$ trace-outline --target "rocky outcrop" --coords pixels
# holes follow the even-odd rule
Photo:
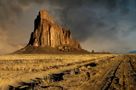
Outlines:
[[[21,52],[32,53],[30,52],[39,53],[43,52],[47,53],[54,52],[58,53],[63,52],[79,52],[83,51],[86,52],[85,50],[81,49],[81,47],[79,43],[71,37],[71,33],[70,30],[60,26],[59,24],[54,21],[53,17],[50,16],[46,10],[41,10],[38,15],[34,22],[34,30],[31,34],[31,35],[28,45],[24,48],[20,50]]]
[[[79,43],[76,40],[72,39],[70,30],[68,30],[60,26],[54,21],[52,17],[48,15],[47,11],[43,10],[42,9],[39,13],[39,14],[35,20],[34,28],[34,32],[32,32],[30,40],[28,45],[31,45],[35,47],[45,47],[45,48],[49,46],[55,48],[57,48],[63,46],[69,46],[74,48],[79,49],[81,48]]]

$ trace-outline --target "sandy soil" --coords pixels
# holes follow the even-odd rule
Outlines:
[[[9,56],[1,56],[0,63],[0,71],[1,69],[0,76],[0,90],[135,90],[136,86],[136,55],[118,55],[107,54],[103,55],[39,55],[25,55],[17,56],[19,55]],[[6,57],[11,57],[9,58]]]

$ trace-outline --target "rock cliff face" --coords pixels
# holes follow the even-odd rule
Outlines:
[[[70,30],[66,29],[67,28],[62,27],[55,22],[53,18],[53,17],[50,16],[46,10],[41,10],[38,15],[34,22],[34,30],[31,34],[31,35],[28,45],[24,48],[16,52],[19,53],[61,53],[68,52],[72,53],[74,52],[79,53],[84,52],[84,53],[88,51],[83,50],[80,45],[77,40],[72,39]]]
[[[34,28],[34,32],[32,32],[30,40],[28,45],[31,45],[35,47],[45,47],[45,48],[49,46],[54,48],[58,48],[62,46],[69,46],[74,48],[79,49],[81,48],[79,43],[76,40],[72,39],[70,30],[68,30],[60,26],[55,22],[51,16],[49,16],[47,11],[43,10],[42,9],[39,13],[39,14],[35,20]]]

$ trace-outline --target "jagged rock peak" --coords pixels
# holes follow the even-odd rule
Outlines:
[[[41,10],[40,9],[39,14],[40,15],[36,16],[40,18],[40,20],[46,20],[52,22],[50,23],[54,23],[54,20],[52,16],[50,16],[47,10]]]
[[[79,43],[76,40],[72,39],[70,30],[68,30],[62,27],[56,23],[54,21],[52,17],[50,16],[49,15],[47,11],[45,10],[41,10],[38,15],[36,19],[35,18],[34,32],[32,32],[30,40],[28,45],[31,45],[35,47],[51,47],[56,48],[64,46],[68,46],[74,48],[79,49],[81,48]]]
[[[73,39],[71,35],[71,34],[70,30],[61,26],[57,23],[54,21],[53,17],[52,17],[49,15],[47,10],[40,10],[39,13],[34,22],[34,30],[31,34],[31,35],[28,45],[22,49],[14,53],[89,53],[86,50],[82,49],[78,41]]]

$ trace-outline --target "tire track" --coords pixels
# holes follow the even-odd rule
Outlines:
[[[133,63],[132,62],[133,58],[131,57],[130,56],[128,61],[127,61],[128,63],[128,67],[126,72],[127,72],[126,76],[127,74],[126,78],[128,83],[127,87],[128,85],[127,90],[135,90],[136,86],[135,87],[136,83],[136,74]]]
[[[34,81],[34,85],[36,85],[32,88],[38,88],[37,90],[45,89],[49,89],[49,90],[53,89],[66,90],[135,90],[136,86],[136,72],[135,67],[136,59],[134,56],[128,55],[123,55],[121,56],[114,57],[112,58],[108,58],[102,59],[98,61],[98,60],[84,62],[80,62],[69,64],[70,65],[59,66],[58,69],[61,67],[68,67],[74,65],[78,66],[77,67],[72,69],[68,69],[68,70],[57,73],[52,74],[48,77],[44,76],[48,79],[39,78],[36,82],[39,80],[45,82],[35,83]],[[20,87],[13,87],[14,89],[19,88],[18,90],[20,90]],[[27,88],[30,88],[30,86],[27,86]],[[46,83],[48,83],[47,81],[49,80],[49,84]],[[20,86],[23,87],[23,85]],[[29,84],[31,84],[30,82]]]
[[[76,68],[66,70],[66,71],[61,72],[52,74],[48,76],[44,76],[48,78],[48,79],[52,79],[50,80],[48,81],[52,81],[48,83],[59,82],[63,81],[63,76],[68,73],[70,73],[74,71],[75,74],[78,72],[74,70],[78,69],[76,70],[78,70],[82,67],[86,67],[86,68],[90,66],[94,67],[95,66],[95,62],[99,64],[102,63],[100,64],[104,64],[104,62],[112,59],[113,58],[115,57],[108,57],[108,59],[107,57],[105,61],[105,59],[95,60],[96,59],[92,60],[79,62],[73,63],[67,65],[63,65],[55,67],[53,67],[50,69],[56,68],[54,69],[58,68],[57,69],[64,67],[69,67],[75,65],[76,65]],[[22,84],[18,87],[10,86],[10,88],[16,89],[20,90],[20,88],[24,87],[24,89],[28,88],[32,89],[30,88],[35,88],[40,85],[41,81],[40,83],[37,83],[37,79],[36,82],[35,79],[31,81],[34,81],[34,82],[30,83],[32,82],[28,83],[30,82],[27,83],[23,82],[23,84]],[[50,88],[53,86],[51,85],[48,86],[46,83],[44,87],[41,88],[46,88],[44,89]],[[90,73],[88,73],[90,72],[86,73],[86,75],[88,79],[86,81],[90,78]],[[41,80],[44,78],[41,78],[43,77],[39,78]],[[54,85],[55,89],[57,86],[58,89],[57,85],[56,87]],[[63,88],[65,87],[63,86],[61,87]],[[58,79],[62,78],[61,79],[61,80]],[[57,82],[56,80],[57,78]],[[60,87],[62,86],[58,86]],[[39,88],[38,90],[40,90]],[[64,75],[61,75],[62,74]]]
[[[119,60],[120,62],[116,67],[116,64],[114,68],[113,66],[112,68],[105,77],[103,81],[102,86],[100,89],[95,89],[98,90],[135,90],[136,86],[135,87],[136,83],[136,74],[133,63],[132,64],[132,59],[134,59],[130,56],[125,55],[124,57],[123,55],[121,60]]]
[[[118,64],[117,64],[111,68],[108,72],[108,73],[105,77],[103,81],[103,84],[101,88],[100,86],[100,90],[109,90],[110,87],[113,81],[116,76],[116,73],[119,68],[120,64],[121,66],[122,61],[118,61]]]

